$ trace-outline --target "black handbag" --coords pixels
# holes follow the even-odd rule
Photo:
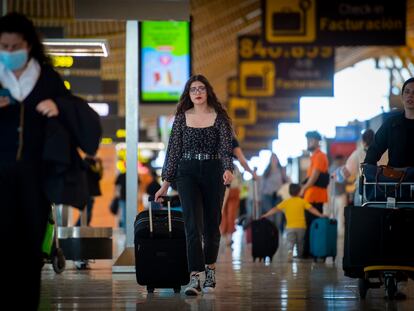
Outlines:
[[[322,188],[327,188],[329,184],[330,180],[330,174],[328,173],[321,172],[318,177],[313,186],[316,186]],[[305,185],[309,178],[308,177],[301,183]]]
[[[113,215],[117,215],[118,214],[119,206],[119,199],[120,198],[117,197],[113,198],[113,199],[110,204],[110,211]]]

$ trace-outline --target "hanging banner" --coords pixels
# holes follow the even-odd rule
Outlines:
[[[262,19],[264,44],[306,43],[310,44],[339,46],[348,45],[406,45],[406,0],[339,0],[262,0]]]
[[[287,45],[281,45],[263,46],[260,35],[246,35],[238,37],[239,73],[238,71],[240,96],[251,97],[291,97],[312,96],[333,96],[334,54],[334,48],[327,46]]]

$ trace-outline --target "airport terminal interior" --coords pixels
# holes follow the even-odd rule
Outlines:
[[[378,176],[386,171],[378,169],[370,183],[358,161],[355,173],[345,172],[349,160],[358,150],[367,153],[363,133],[370,129],[374,133],[387,121],[413,106],[414,99],[402,101],[404,81],[414,76],[414,0],[100,0],[0,0],[0,17],[15,12],[24,14],[36,27],[54,70],[60,75],[66,89],[82,99],[98,115],[102,132],[96,154],[90,154],[77,145],[77,152],[97,179],[97,193],[89,192],[85,209],[66,202],[53,202],[42,247],[44,263],[41,273],[40,310],[281,310],[292,311],[349,310],[402,311],[414,309],[414,250],[395,259],[388,248],[380,255],[388,260],[355,265],[348,249],[354,240],[375,239],[375,233],[364,233],[364,219],[350,223],[355,214],[350,207],[392,211],[414,207],[414,169],[410,167],[381,184]],[[167,193],[173,198],[171,209],[151,201],[163,181],[162,175],[178,103],[186,82],[194,74],[205,75],[231,120],[230,134],[236,139],[246,161],[235,154],[233,178],[222,212],[221,236],[216,267],[215,291],[189,295],[187,283],[161,288],[137,281],[139,274],[174,278],[177,263],[166,256],[180,233],[184,242],[184,228],[176,229],[177,218],[182,223],[182,196],[173,182]],[[300,208],[316,202],[321,221],[334,228],[326,239],[333,249],[317,255],[311,240],[311,254],[302,256],[300,243],[291,249],[291,237],[283,212],[258,220],[261,215],[280,202],[289,200],[292,194],[291,184],[299,184],[299,191],[292,196],[310,198],[306,192],[320,180],[311,176],[315,151],[319,146],[326,159],[326,184],[316,187],[324,193]],[[141,270],[143,222],[147,235],[144,240],[153,247],[155,259]],[[267,222],[273,231],[272,239],[258,241],[255,223]],[[162,250],[157,250],[157,229],[164,230],[163,241],[173,241]],[[215,155],[201,153],[188,156],[191,161],[216,160]],[[188,97],[210,93],[209,88],[191,86]],[[260,244],[263,248],[276,244],[275,250],[253,258]],[[414,216],[408,212],[403,233],[409,233],[409,220],[414,226]],[[384,183],[385,196],[371,195],[368,191],[381,188]],[[154,268],[161,258],[169,269]],[[382,221],[396,221],[391,211]],[[387,164],[388,157],[386,153],[377,164]],[[278,171],[273,189],[272,170]],[[308,230],[312,222],[306,211]],[[410,132],[406,140],[408,145],[414,132]],[[391,184],[396,195],[386,190]],[[227,230],[222,222],[231,220]],[[159,218],[157,209],[166,213]]]

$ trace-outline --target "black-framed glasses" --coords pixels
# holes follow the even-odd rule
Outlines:
[[[204,86],[201,86],[197,87],[191,87],[189,90],[190,94],[192,94],[201,93],[201,94],[206,92],[206,87]]]

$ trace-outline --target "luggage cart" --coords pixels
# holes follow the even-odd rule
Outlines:
[[[58,274],[62,273],[65,269],[66,265],[66,260],[62,249],[59,244],[59,240],[57,236],[58,229],[57,231],[56,213],[55,206],[52,204],[45,235],[42,245],[42,250],[44,257],[44,263],[51,263],[54,271]]]
[[[385,208],[397,210],[401,208],[414,208],[414,183],[397,181],[393,182],[388,182],[375,180],[368,178],[361,172],[360,186],[362,191],[361,206],[369,208]],[[370,288],[381,288],[383,285],[388,299],[393,300],[397,291],[398,283],[409,278],[414,279],[414,266],[398,265],[366,265],[363,270],[363,276],[358,279],[358,287],[360,298],[365,299],[367,292]],[[368,198],[368,192],[373,200]],[[373,282],[372,279],[378,279]]]
[[[412,278],[414,271],[414,267],[406,266],[397,266],[386,265],[382,266],[368,266],[364,268],[364,277],[358,279],[358,287],[360,298],[363,299],[366,297],[367,291],[371,288],[379,288],[382,286],[384,286],[388,299],[393,300],[397,291],[397,284],[402,281],[406,280],[411,277]],[[375,278],[379,280],[376,283],[370,280]]]
[[[360,179],[359,184],[362,206],[371,205],[378,205],[378,207],[385,204],[384,207],[391,208],[396,208],[398,203],[399,206],[407,205],[410,207],[414,207],[414,181],[404,179],[404,173],[402,173],[402,177],[383,177],[384,181],[379,179],[378,174],[373,174],[372,171],[366,174],[364,171],[364,164],[361,164],[360,171]],[[393,170],[397,172],[403,172],[403,171],[396,169]],[[382,167],[383,170],[387,169]],[[372,167],[368,168],[372,170]]]

